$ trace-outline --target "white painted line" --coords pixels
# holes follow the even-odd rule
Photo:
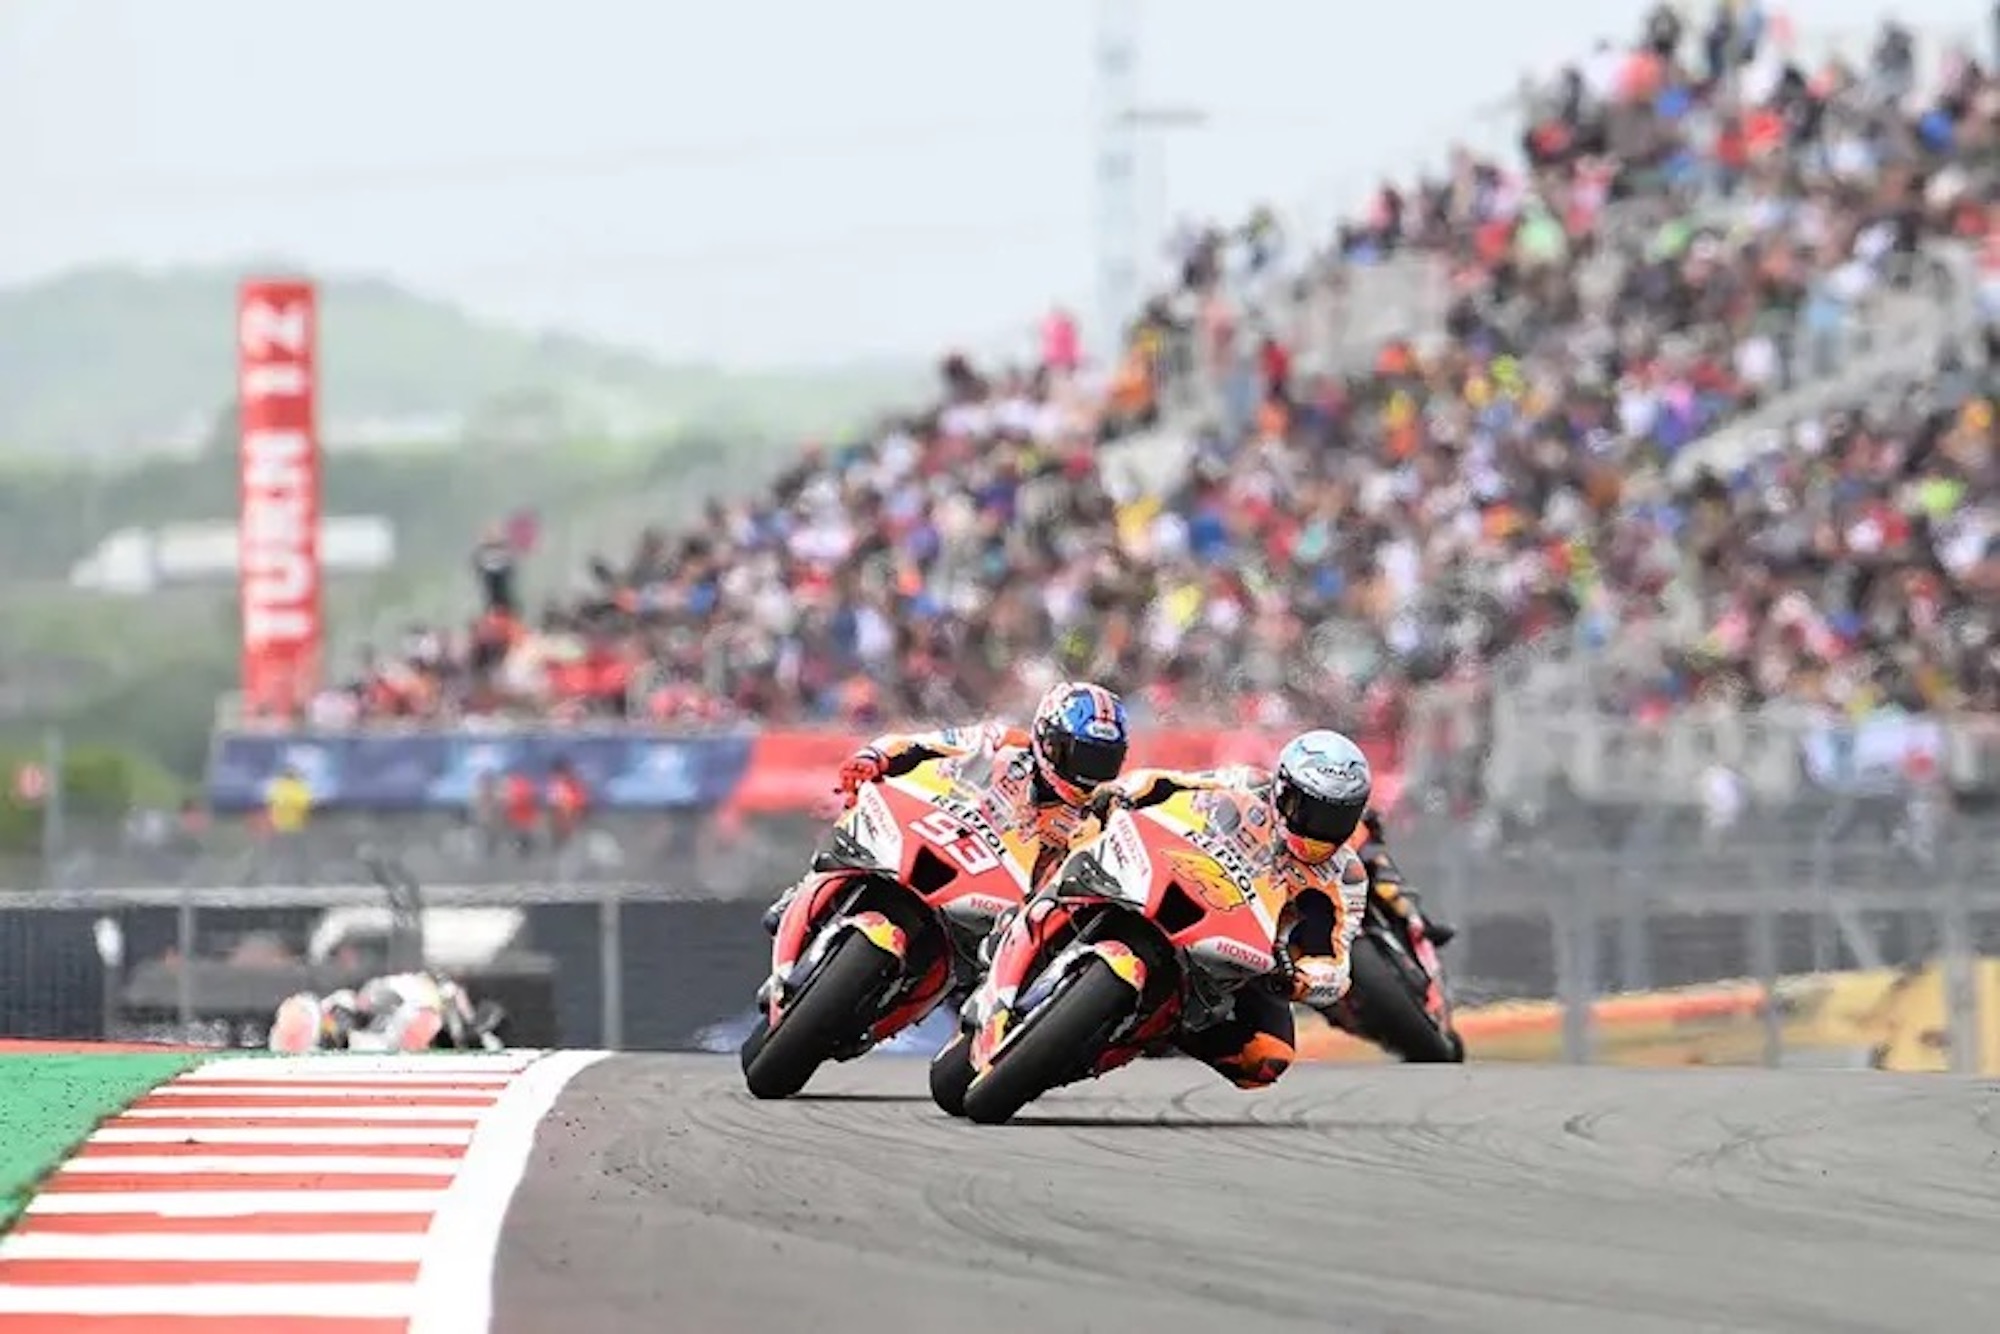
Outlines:
[[[482,1119],[459,1172],[433,1219],[419,1276],[408,1334],[490,1334],[495,1266],[506,1212],[533,1152],[537,1129],[571,1078],[611,1054],[602,1050],[551,1054],[530,1067],[502,1097],[499,1105]]]
[[[446,1193],[443,1189],[383,1191],[367,1190],[260,1191],[72,1192],[42,1192],[30,1199],[25,1212],[32,1214],[152,1214],[167,1217],[212,1217],[283,1214],[433,1213],[439,1207]]]
[[[0,1238],[0,1260],[181,1261],[249,1261],[412,1262],[422,1242],[421,1234],[269,1234],[252,1232],[247,1228],[243,1233],[89,1233],[23,1232]]]
[[[56,1178],[78,1174],[159,1175],[182,1175],[200,1173],[259,1174],[366,1174],[425,1175],[447,1182],[463,1159],[418,1159],[393,1157],[292,1155],[226,1156],[189,1155],[152,1157],[126,1156],[73,1157],[62,1164]],[[338,1181],[329,1181],[329,1188],[338,1188]]]
[[[422,1059],[365,1056],[331,1057],[219,1058],[192,1068],[179,1077],[188,1079],[261,1081],[292,1078],[315,1079],[362,1079],[417,1080],[465,1075],[490,1076],[526,1069],[533,1061],[504,1054]]]
[[[498,1105],[430,1107],[404,1105],[375,1107],[359,1106],[265,1106],[246,1102],[241,1105],[222,1107],[193,1107],[175,1106],[131,1107],[118,1114],[119,1119],[134,1118],[143,1119],[176,1118],[228,1122],[251,1118],[290,1119],[327,1119],[363,1123],[407,1121],[469,1122],[492,1112]],[[301,1137],[316,1132],[298,1131]]]
[[[199,1096],[240,1098],[246,1101],[294,1099],[304,1097],[496,1097],[518,1076],[506,1076],[494,1079],[485,1077],[455,1076],[446,1081],[434,1081],[438,1086],[413,1087],[393,1081],[312,1082],[292,1080],[253,1084],[247,1081],[176,1081],[153,1088],[146,1096],[187,1097]]]
[[[69,1317],[84,1316],[255,1316],[272,1318],[322,1316],[330,1312],[350,1317],[398,1318],[408,1316],[415,1289],[411,1284],[225,1284],[65,1286],[0,1285],[0,1314],[31,1314]]]
[[[93,1132],[86,1144],[239,1144],[310,1144],[332,1146],[406,1145],[466,1145],[474,1134],[470,1128],[413,1126],[348,1126],[328,1128],[233,1127],[222,1122],[211,1128],[150,1128],[106,1127]]]
[[[328,1054],[302,1057],[223,1056],[197,1067],[206,1078],[239,1078],[251,1081],[292,1076],[319,1078],[374,1077],[380,1075],[401,1075],[413,1078],[518,1072],[532,1066],[537,1056],[524,1051],[487,1054],[421,1056]]]

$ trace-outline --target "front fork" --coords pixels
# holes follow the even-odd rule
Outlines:
[[[1069,920],[1069,911],[1052,898],[1032,898],[1001,916],[980,947],[980,957],[987,970],[985,978],[960,1009],[960,1027],[972,1036],[971,1059],[976,1070],[987,1069],[1007,1042],[1065,978],[1094,956],[1143,998],[1148,973],[1144,960],[1121,940],[1080,937],[1068,942],[1028,979],[1027,972],[1049,930]]]
[[[810,977],[834,942],[848,930],[858,931],[874,947],[893,957],[901,967],[907,960],[909,945],[907,933],[881,911],[855,909],[865,880],[810,873],[782,895],[777,906],[779,917],[773,928],[772,967],[755,998],[773,1028],[779,1023],[784,1002],[797,985]],[[843,896],[846,901],[835,906],[827,901],[833,896]]]

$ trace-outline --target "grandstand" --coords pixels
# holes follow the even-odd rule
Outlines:
[[[1285,267],[1265,217],[1199,237],[1182,256],[1180,283],[1138,312],[1118,366],[943,367],[939,399],[873,435],[805,455],[759,497],[713,503],[693,522],[599,566],[593,592],[539,616],[492,609],[426,662],[390,662],[322,702],[320,721],[551,717],[847,727],[1016,707],[1058,673],[1093,675],[1125,688],[1148,719],[1278,723],[1331,717],[1395,729],[1419,690],[1505,678],[1621,716],[1651,718],[1707,700],[1794,704],[1855,719],[1883,710],[2000,709],[1994,464],[1977,259],[1994,192],[1994,77],[1950,52],[1921,85],[1892,46],[1859,61],[1794,63],[1773,35],[1716,68],[1692,33],[1669,54],[1639,39],[1567,71],[1531,99],[1520,164],[1455,154],[1444,173],[1383,192],[1323,250]],[[1153,486],[1110,479],[1142,429]]]

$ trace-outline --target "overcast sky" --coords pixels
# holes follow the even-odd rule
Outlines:
[[[225,261],[279,254],[321,269],[385,273],[513,322],[566,328],[734,364],[826,362],[886,354],[926,355],[948,341],[985,345],[1028,324],[1052,298],[1086,307],[1094,294],[1094,1],[742,0],[322,0],[0,0],[0,283],[98,261]],[[1142,18],[1142,82],[1149,101],[1207,110],[1211,125],[1165,137],[1163,198],[1172,212],[1237,213],[1260,196],[1321,222],[1389,169],[1439,154],[1449,141],[1512,129],[1494,110],[1525,68],[1549,68],[1601,36],[1630,31],[1643,0],[1134,0]],[[1886,10],[1879,0],[1792,0],[1803,31],[1859,35]],[[1904,0],[1897,11],[1936,32],[1980,33],[1984,0]]]

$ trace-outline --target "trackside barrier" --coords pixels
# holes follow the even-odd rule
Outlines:
[[[1949,970],[1941,963],[1783,978],[1771,987],[1748,981],[1608,997],[1589,1007],[1591,1055],[1599,1063],[1615,1065],[1841,1066],[1899,1072],[1944,1072],[1952,1069]],[[1558,1002],[1515,1002],[1462,1010],[1457,1018],[1471,1061],[1546,1062],[1565,1060],[1565,1009]],[[1975,1074],[2000,1075],[2000,959],[1986,958],[1973,965]],[[1387,1060],[1378,1050],[1326,1025],[1318,1016],[1304,1016],[1298,1046],[1301,1060],[1369,1065]]]
[[[1739,1059],[1777,1063],[1795,1057],[1798,1006],[1783,1014],[1768,1004],[1749,1022],[1729,1010],[1757,1005],[1756,981],[1778,996],[1795,994],[1808,976],[1945,962],[1954,1070],[1980,1067],[1978,956],[2000,957],[2000,822],[1969,814],[1901,836],[1876,818],[1798,838],[1788,824],[1718,841],[1675,824],[1606,825],[1591,812],[1554,809],[1529,830],[1411,818],[1397,857],[1431,910],[1460,929],[1447,954],[1455,996],[1466,1012],[1495,999],[1557,998],[1484,1035],[1482,1055],[1502,1060],[1518,1047],[1547,1060],[1549,1014],[1562,1013],[1561,1060],[1628,1059],[1644,1033],[1661,1061],[1694,1037],[1706,1042],[1699,1059],[1715,1059],[1711,1024],[1742,1033]],[[676,857],[640,852],[599,865],[501,857],[471,864],[403,852],[387,827],[371,831],[422,883],[426,944],[439,966],[492,977],[532,958],[553,996],[529,1008],[550,1011],[559,1045],[594,1049],[693,1050],[711,1047],[716,1026],[740,1023],[770,958],[760,910],[805,862],[820,828],[814,821],[756,820],[734,842],[697,838]],[[161,1038],[227,1045],[260,1040],[211,1013],[207,979],[216,968],[273,977],[284,967],[377,968],[375,957],[344,959],[338,941],[361,941],[364,955],[394,953],[365,943],[377,931],[392,946],[398,917],[384,884],[365,881],[348,842],[346,858],[310,863],[306,880],[233,879],[230,866],[188,867],[186,879],[0,893],[0,1034],[38,1038]],[[1650,1030],[1632,1019],[1632,998],[1673,986],[1752,997],[1719,1015],[1685,999]]]

